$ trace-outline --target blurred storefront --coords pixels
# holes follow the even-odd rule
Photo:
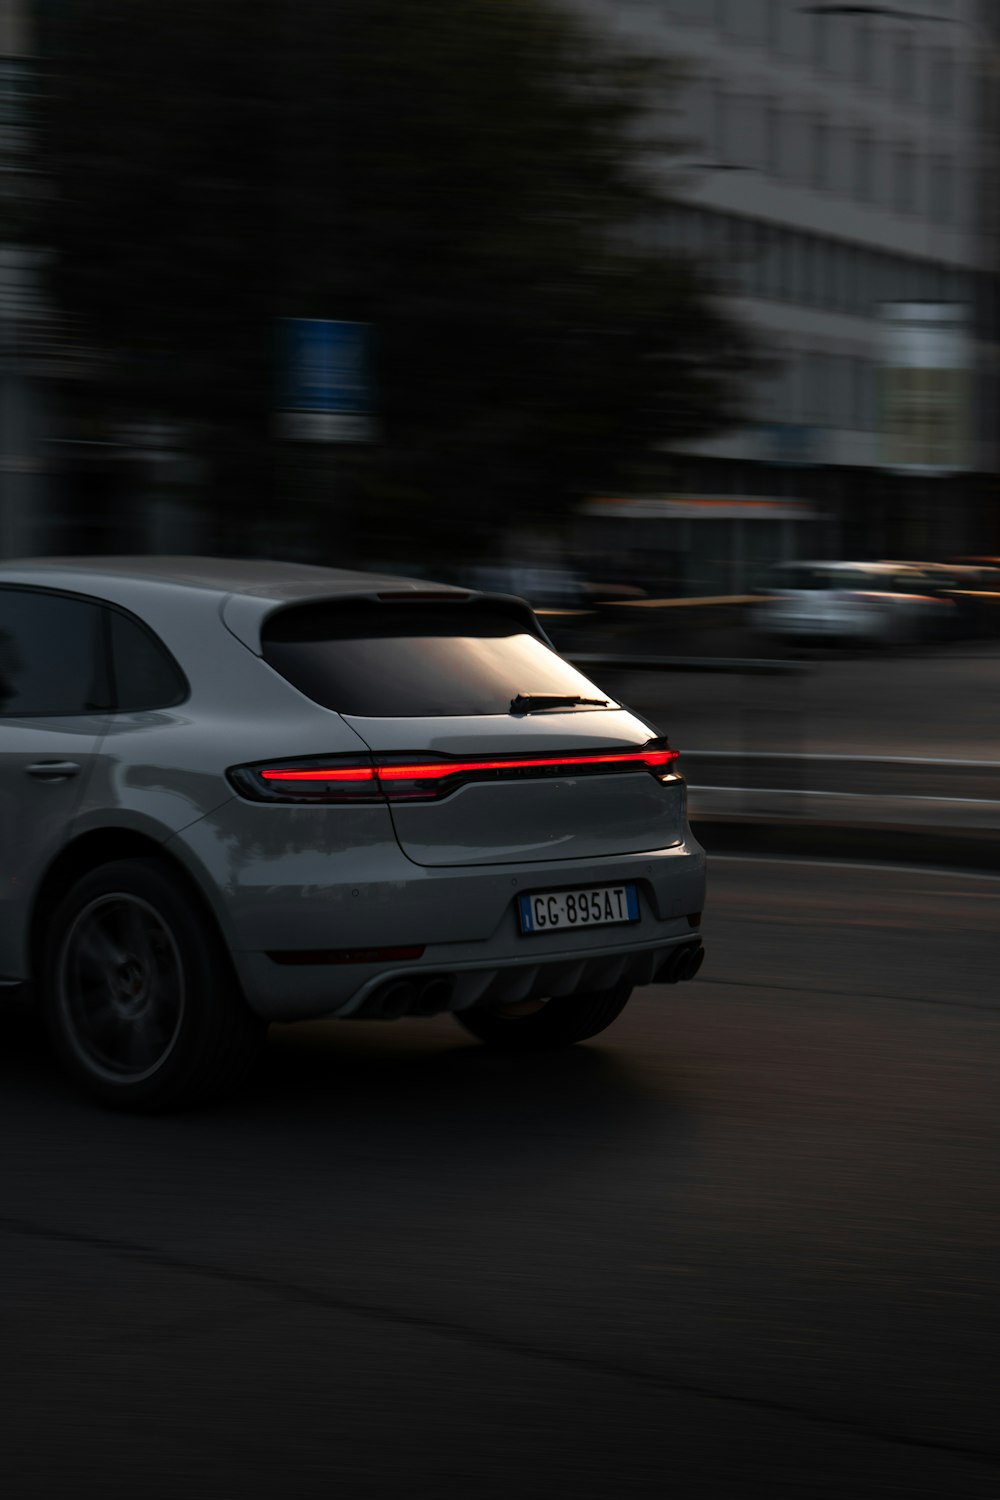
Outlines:
[[[899,4],[800,4],[793,0],[660,0],[565,0],[575,11],[648,50],[683,59],[688,71],[672,133],[687,144],[677,161],[664,160],[679,201],[657,233],[665,255],[690,254],[713,273],[735,312],[755,329],[773,367],[749,392],[750,421],[737,431],[671,451],[671,487],[700,495],[785,496],[808,500],[827,517],[826,538],[834,556],[951,555],[964,551],[1000,551],[996,401],[998,270],[995,179],[997,155],[996,4],[962,0],[921,8]],[[962,435],[962,459],[906,466],[886,453],[885,305],[889,303],[943,307],[968,331],[968,360],[943,386],[925,382],[925,397],[943,403],[935,415],[923,398],[922,419]]]
[[[650,593],[681,597],[733,597],[753,591],[774,561],[784,562],[823,555],[828,549],[824,514],[812,503],[781,497],[675,494],[663,497],[595,498],[580,508],[573,546],[577,557],[600,559],[606,573],[610,568],[621,581],[638,585]]]

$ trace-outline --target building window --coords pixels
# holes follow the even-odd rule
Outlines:
[[[843,355],[835,355],[830,358],[831,372],[831,416],[834,425],[839,428],[849,428],[852,424],[852,379],[851,360]]]
[[[860,286],[861,254],[854,246],[842,246],[841,251],[841,290],[842,304],[845,310],[853,314],[860,312]]]
[[[729,125],[731,110],[731,101],[724,90],[718,88],[715,93],[714,102],[712,139],[714,155],[719,162],[726,162],[730,131]]]
[[[821,299],[824,306],[835,308],[839,305],[839,271],[837,247],[833,244],[820,242],[820,267],[822,280]]]
[[[861,201],[870,202],[873,195],[873,144],[870,137],[862,135],[855,137],[853,155],[853,184],[854,196]]]
[[[730,99],[727,121],[729,148],[726,161],[750,169],[759,170],[765,165],[766,145],[766,115],[763,100],[753,96],[734,96]]]
[[[753,226],[734,216],[731,221],[729,240],[729,256],[734,286],[737,294],[745,296],[753,294],[756,271],[754,233]]]
[[[855,83],[862,88],[870,87],[872,80],[873,31],[869,22],[865,21],[855,25],[853,29],[854,52],[853,65],[853,74]]]
[[[711,259],[715,274],[722,288],[730,295],[738,295],[740,291],[738,280],[737,255],[738,251],[731,215],[715,214],[710,219],[711,249]]]
[[[927,285],[922,263],[914,260],[902,261],[899,270],[899,283],[902,301],[924,301],[927,296]]]
[[[896,98],[902,101],[911,101],[914,95],[915,67],[916,60],[914,43],[912,37],[904,36],[897,41],[894,57],[894,73],[893,84]]]
[[[811,187],[821,189],[829,186],[830,172],[830,128],[824,120],[815,120],[812,125],[811,134],[811,156],[809,178]]]
[[[954,215],[954,193],[955,163],[946,158],[940,157],[932,162],[930,170],[930,216],[936,222],[944,224],[952,222]]]
[[[966,305],[970,300],[972,295],[972,287],[971,280],[963,270],[954,270],[948,275],[946,300],[952,301]]]
[[[783,148],[783,114],[779,105],[772,102],[767,107],[765,119],[765,170],[771,175],[779,178],[782,174],[784,159]]]
[[[672,17],[686,24],[708,25],[711,21],[711,14],[707,11],[704,0],[669,0],[669,10]]]
[[[800,242],[801,270],[801,299],[806,305],[814,306],[821,301],[821,274],[819,242],[811,236],[803,235]]]
[[[686,253],[696,258],[702,257],[705,251],[704,212],[693,208],[687,211],[680,223],[681,235],[679,244],[682,250]]]
[[[768,226],[761,226],[759,233],[760,259],[760,296],[771,299],[782,296],[782,246],[783,230]]]
[[[778,258],[778,295],[782,300],[793,302],[797,300],[796,292],[797,286],[797,250],[796,241],[798,237],[792,232],[782,229],[779,233]]]
[[[817,424],[825,424],[829,416],[830,388],[830,372],[828,356],[820,354],[811,354],[806,356],[804,363],[804,415],[807,421]]]
[[[845,312],[853,312],[852,287],[852,275],[855,253],[851,246],[844,245],[837,245],[834,250],[837,264],[837,274],[836,285],[837,305]]]
[[[856,357],[851,360],[852,374],[852,426],[858,431],[870,431],[875,427],[874,374],[871,362],[863,357]]]
[[[878,302],[908,301],[908,289],[905,283],[905,264],[896,257],[887,254],[878,256],[879,268],[879,279]]]
[[[948,300],[949,275],[947,268],[942,266],[928,266],[927,271],[927,293],[930,300],[937,302],[944,302]]]
[[[954,111],[954,74],[953,55],[947,50],[942,48],[936,50],[931,60],[929,98],[930,108],[935,114],[948,115]]]
[[[914,205],[914,157],[912,152],[904,149],[896,152],[894,164],[894,207],[899,214],[912,212]]]

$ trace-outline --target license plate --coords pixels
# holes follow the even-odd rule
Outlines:
[[[521,895],[518,899],[521,931],[532,935],[546,931],[637,922],[640,916],[637,892],[634,884]]]

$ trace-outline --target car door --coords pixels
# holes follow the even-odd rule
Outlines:
[[[73,820],[84,796],[107,719],[109,689],[102,606],[77,595],[36,588],[0,585],[0,982],[22,981],[28,974],[27,931],[38,886],[47,868],[72,835]]]

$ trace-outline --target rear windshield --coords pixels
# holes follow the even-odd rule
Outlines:
[[[607,696],[530,632],[523,619],[462,604],[435,607],[416,603],[399,605],[307,606],[285,610],[265,622],[262,653],[268,664],[314,702],[344,714],[371,717],[467,716],[507,714],[516,695],[570,695],[600,699]]]

